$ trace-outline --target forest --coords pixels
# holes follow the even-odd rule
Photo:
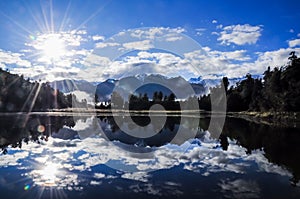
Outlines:
[[[293,50],[288,58],[289,60],[288,64],[279,68],[275,67],[272,71],[269,66],[267,70],[263,73],[263,77],[260,79],[256,79],[252,78],[251,74],[247,74],[245,79],[239,82],[234,86],[229,87],[228,77],[223,77],[221,85],[210,89],[210,94],[199,97],[199,105],[201,109],[208,110],[211,108],[210,97],[211,93],[215,92],[219,89],[225,89],[227,100],[227,111],[235,112],[238,111],[259,111],[263,112],[265,111],[288,112],[296,112],[300,111],[300,57],[299,59]]]
[[[254,111],[263,112],[267,111],[286,112],[300,112],[300,59],[293,50],[288,58],[289,62],[286,66],[276,67],[271,71],[270,67],[262,74],[262,78],[253,78],[251,74],[247,74],[245,79],[229,87],[229,82],[227,77],[223,77],[220,85],[210,88],[209,94],[198,96],[199,108],[207,111],[211,111],[211,95],[219,89],[225,90],[227,102],[227,111],[233,112],[246,111]],[[85,102],[77,102],[75,95],[71,94],[66,95],[58,90],[51,87],[49,83],[33,82],[24,79],[23,75],[12,74],[7,71],[0,69],[0,112],[16,112],[45,111],[51,109],[61,109],[71,107],[74,100],[80,105]],[[146,94],[132,95],[128,96],[128,101],[126,101],[117,93],[112,93],[112,97],[119,102],[116,104],[123,104],[123,107],[112,106],[118,110],[124,108],[131,110],[148,110],[153,104],[161,104],[167,110],[180,110],[180,104],[173,92],[169,95],[164,95],[161,91],[157,91],[150,97]],[[110,109],[111,105],[106,106],[102,105],[95,108]],[[191,98],[181,102],[188,105]],[[94,100],[97,102],[97,98]]]
[[[261,78],[253,78],[251,74],[246,74],[246,78],[235,85],[229,86],[229,82],[227,77],[223,77],[219,85],[211,88],[208,94],[198,97],[194,95],[180,103],[187,106],[192,98],[197,98],[201,110],[211,111],[211,95],[214,93],[219,93],[220,89],[226,92],[227,110],[229,112],[251,111],[264,112],[268,111],[285,112],[300,112],[300,57],[299,59],[293,50],[288,58],[289,61],[286,66],[276,67],[272,70],[268,67],[266,71],[262,74]],[[117,102],[118,105],[123,104],[123,107],[107,105],[109,106],[99,105],[101,106],[95,108],[105,109],[116,108],[118,109],[123,108],[131,110],[149,110],[150,107],[155,104],[160,104],[167,110],[180,110],[180,105],[179,101],[173,93],[169,95],[165,95],[160,91],[156,91],[150,97],[146,94],[133,95],[133,94],[128,97],[128,101],[125,101],[119,94],[114,92],[112,96]],[[220,98],[224,97],[224,95],[214,95]],[[217,101],[222,99],[213,99]],[[97,103],[97,95],[96,98]]]
[[[22,75],[12,74],[7,71],[5,71],[0,68],[0,112],[22,112],[41,111],[45,111],[51,109],[57,108],[58,109],[72,107],[72,100],[76,100],[76,96],[71,94],[65,95],[57,89],[53,89],[48,83],[35,82],[31,82],[28,78],[26,81]]]

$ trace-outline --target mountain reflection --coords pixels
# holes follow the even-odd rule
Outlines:
[[[151,121],[150,117],[144,116],[117,116],[120,118],[116,118],[122,123],[118,125],[115,121],[116,117],[98,116],[101,126],[106,137],[110,140],[117,140],[127,144],[134,144],[140,146],[162,146],[172,141],[176,141],[178,145],[182,144],[189,139],[198,138],[203,135],[203,131],[199,128],[195,136],[188,131],[191,129],[186,128],[185,136],[178,137],[174,140],[175,137],[179,129],[181,122],[181,117],[168,116],[164,125],[162,129],[159,129],[159,126],[154,122],[151,123],[151,127],[148,129],[158,132],[155,135],[144,138],[140,138],[129,135],[121,130],[120,127],[126,127],[129,131],[133,131],[135,127],[131,125],[130,120],[134,121],[138,125],[143,127],[149,125],[150,121]],[[199,118],[185,118],[185,126],[189,127],[193,123],[197,122],[198,127]]]
[[[14,147],[24,148],[23,143],[27,143],[26,148],[30,150],[30,141],[35,142],[35,148],[41,140],[46,141],[51,137],[52,141],[48,141],[47,150],[56,152],[60,149],[66,153],[62,156],[68,160],[58,159],[61,163],[69,168],[84,170],[90,165],[95,166],[100,164],[117,165],[133,171],[146,172],[162,168],[166,169],[181,165],[188,170],[197,171],[201,168],[206,168],[201,175],[214,172],[218,166],[221,171],[240,173],[241,165],[247,165],[250,160],[271,168],[277,173],[275,164],[285,168],[293,175],[289,178],[292,185],[296,185],[300,178],[300,164],[298,160],[300,152],[300,146],[296,143],[300,138],[299,129],[288,127],[277,127],[255,123],[240,119],[227,118],[223,130],[218,141],[210,139],[207,131],[210,118],[184,118],[184,124],[181,117],[168,116],[165,125],[153,136],[146,138],[136,138],[127,134],[120,129],[112,116],[82,117],[78,118],[70,116],[15,115],[13,116],[1,116],[0,131],[0,146],[5,154]],[[42,179],[41,183],[50,184],[56,180],[54,175],[57,170],[53,170],[53,175],[45,171],[52,167],[49,162],[47,169],[29,173],[36,179]],[[119,149],[129,149],[131,145],[135,148],[155,148],[159,150],[152,153],[138,154],[128,156],[128,152]],[[146,126],[150,122],[148,117],[133,116],[132,120],[140,126]],[[176,145],[167,144],[173,142],[180,126],[187,134],[183,137],[176,138]],[[189,133],[189,127],[197,122],[196,136]],[[67,156],[74,152],[78,158],[70,161]],[[118,116],[123,118],[123,125],[130,127],[126,116]],[[219,183],[221,187],[227,188],[226,182]],[[262,162],[260,154],[270,163]],[[123,174],[128,178],[136,178],[130,175]],[[236,182],[247,183],[237,179]],[[68,148],[73,150],[65,152]],[[60,158],[60,154],[54,156]],[[138,164],[135,158],[139,159]],[[278,173],[283,173],[282,169]],[[50,158],[51,161],[56,159]]]

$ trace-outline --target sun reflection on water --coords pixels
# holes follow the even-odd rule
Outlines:
[[[58,167],[58,165],[50,162],[51,163],[46,163],[46,165],[41,169],[35,170],[33,171],[34,179],[34,180],[37,185],[44,186],[48,186],[53,187],[51,186],[56,186],[59,179],[58,176],[59,172]]]

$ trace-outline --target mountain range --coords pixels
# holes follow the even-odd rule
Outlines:
[[[115,88],[121,81],[122,85],[121,94],[126,101],[128,98],[127,93],[134,87],[139,89],[134,90],[134,94],[139,95],[147,94],[149,98],[152,98],[154,91],[162,91],[163,95],[168,95],[173,92],[168,88],[175,88],[175,92],[184,97],[190,97],[185,93],[186,82],[194,89],[194,94],[198,96],[208,92],[209,88],[220,84],[221,77],[218,78],[204,79],[200,76],[196,78],[191,78],[187,81],[180,76],[171,78],[161,75],[156,74],[152,74],[148,75],[142,74],[143,75],[130,76],[119,80],[113,79],[108,79],[102,82],[90,82],[83,80],[74,80],[68,79],[51,82],[50,84],[53,88],[57,88],[64,93],[74,93],[79,100],[86,99],[89,103],[93,103],[95,95],[96,93],[99,101],[108,101],[110,98],[112,93]],[[230,85],[234,85],[238,82],[244,79],[244,77],[240,78],[229,78]]]

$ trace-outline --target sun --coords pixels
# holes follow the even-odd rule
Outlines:
[[[38,54],[40,58],[39,60],[43,62],[55,64],[55,62],[62,60],[67,54],[67,50],[66,47],[67,45],[65,40],[62,34],[58,33],[43,33],[45,34],[38,35],[35,39],[35,37],[30,38],[34,41],[32,46],[37,50],[38,50]]]
[[[55,35],[50,35],[44,42],[42,47],[44,52],[44,55],[49,58],[54,59],[60,58],[60,57],[64,55],[66,51],[65,50],[65,45],[61,38],[59,36]]]

